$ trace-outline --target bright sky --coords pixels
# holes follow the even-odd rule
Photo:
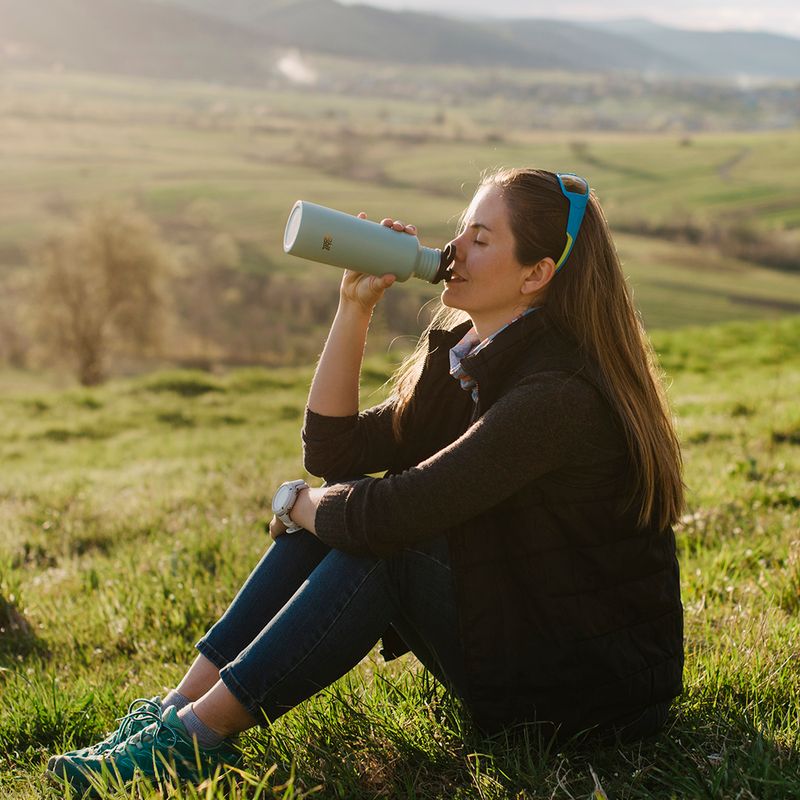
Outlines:
[[[557,18],[575,21],[590,21],[638,17],[674,27],[717,30],[724,29],[762,30],[800,37],[800,2],[796,0],[675,0],[654,4],[644,4],[639,0],[606,0],[602,3],[579,0],[562,0],[556,5],[550,0],[340,0],[347,3],[358,2],[394,10],[411,9],[460,16],[487,16]]]

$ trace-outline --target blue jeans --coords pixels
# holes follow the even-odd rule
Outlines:
[[[329,548],[305,530],[279,537],[257,565],[223,616],[198,643],[196,648],[218,668],[224,684],[255,718],[273,720],[342,676],[366,656],[389,626],[394,627],[421,662],[458,694],[465,684],[454,588],[446,540],[441,537],[387,559],[355,556]]]

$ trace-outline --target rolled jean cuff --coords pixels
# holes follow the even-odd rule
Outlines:
[[[211,662],[217,669],[221,670],[229,664],[229,660],[213,647],[206,638],[203,638],[196,643],[195,648],[198,652]]]
[[[240,683],[233,674],[230,667],[227,666],[220,670],[220,678],[226,687],[236,699],[247,711],[253,719],[257,720],[260,724],[264,724],[268,722],[261,706]]]

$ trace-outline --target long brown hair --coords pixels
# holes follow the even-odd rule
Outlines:
[[[611,405],[619,418],[634,467],[633,499],[640,501],[639,521],[642,526],[654,522],[662,529],[677,520],[683,508],[682,458],[659,367],[639,316],[636,312],[603,211],[592,191],[577,240],[565,264],[549,284],[545,301],[548,318],[563,334],[572,338],[586,355],[599,367]],[[499,188],[508,210],[510,225],[515,240],[517,260],[524,265],[535,264],[547,256],[557,260],[565,245],[569,203],[562,193],[555,174],[540,170],[520,168],[500,170],[485,176],[480,185]],[[414,351],[400,367],[393,378],[395,435],[401,437],[404,417],[410,409],[411,398],[427,354],[427,333],[434,328],[450,328],[469,317],[465,312],[441,307]]]

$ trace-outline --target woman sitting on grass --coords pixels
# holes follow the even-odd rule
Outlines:
[[[442,295],[443,308],[398,374],[389,401],[358,414],[358,389],[362,357],[372,311],[394,279],[345,272],[338,309],[310,390],[303,433],[305,468],[328,482],[322,489],[291,481],[277,491],[270,531],[275,541],[225,613],[197,645],[200,654],[182,680],[163,700],[142,701],[107,740],[91,748],[51,758],[48,771],[82,788],[106,772],[129,780],[137,770],[159,779],[169,763],[177,776],[194,779],[238,758],[233,736],[278,717],[355,667],[381,637],[390,656],[408,649],[464,702],[479,727],[487,731],[532,722],[548,736],[572,737],[580,734],[631,740],[655,734],[664,724],[671,699],[680,693],[683,658],[679,577],[672,526],[682,507],[681,459],[676,436],[649,345],[634,310],[603,213],[582,177],[515,168],[486,177],[466,212],[455,244],[455,261]],[[398,235],[416,229],[387,219]],[[386,470],[384,478],[355,477]]]

